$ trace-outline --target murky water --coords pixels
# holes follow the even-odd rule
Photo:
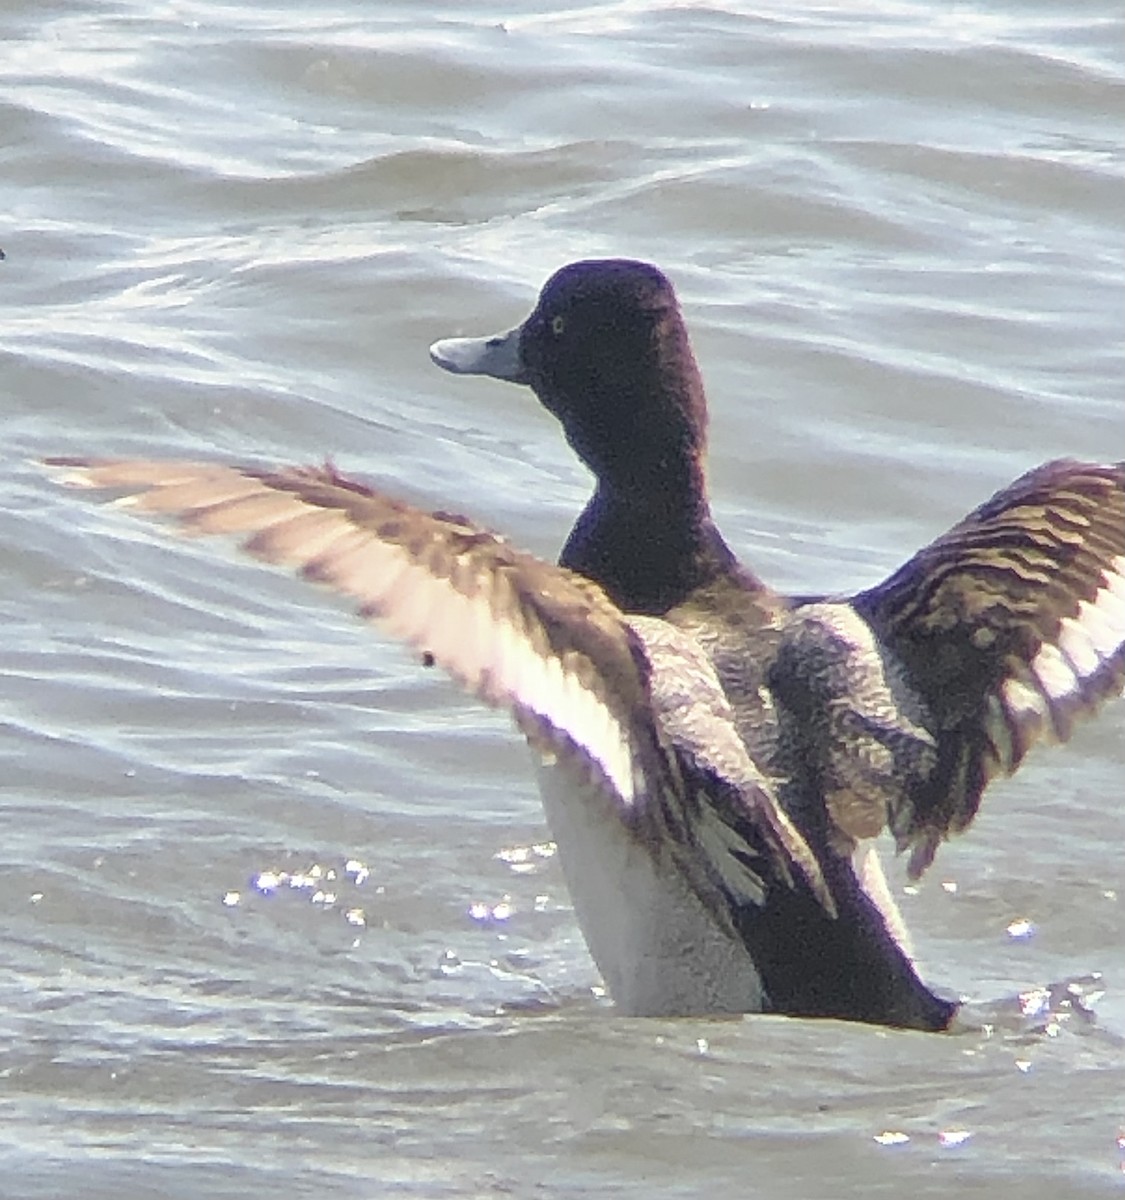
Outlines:
[[[660,263],[679,286],[712,398],[712,485],[727,538],[773,583],[799,591],[869,585],[1021,470],[1052,456],[1125,456],[1121,13],[1109,2],[681,5],[637,1],[562,10],[545,4],[93,4],[22,2],[0,8],[0,402],[7,450],[0,482],[4,838],[0,847],[0,1196],[583,1196],[1120,1195],[1125,1154],[1125,872],[1121,862],[1122,706],[991,793],[979,821],[903,902],[929,980],[970,997],[975,1028],[943,1038],[788,1020],[628,1022],[604,1006],[549,846],[523,748],[507,728],[308,588],[54,488],[27,460],[48,453],[137,453],[296,461],[329,456],[410,499],[461,508],[546,556],[555,554],[589,487],[552,421],[523,390],[438,374],[425,355],[435,337],[505,329],[523,316],[547,273],[576,256],[631,255]],[[1019,993],[1099,972],[1093,1022],[1057,994],[1039,1016],[1018,1017]]]

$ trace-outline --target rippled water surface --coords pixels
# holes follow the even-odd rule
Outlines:
[[[435,337],[505,329],[523,316],[547,273],[576,256],[629,255],[658,261],[680,289],[712,400],[712,487],[727,538],[773,583],[799,591],[867,586],[1017,473],[1050,456],[1125,457],[1122,19],[1117,3],[660,4],[235,4],[8,2],[0,15],[0,393],[6,444],[0,490],[4,838],[0,844],[0,1194],[6,1197],[558,1197],[1117,1196],[1125,1183],[1125,883],[1122,861],[1123,706],[991,792],[980,820],[903,902],[928,979],[971,999],[968,1031],[934,1037],[780,1019],[623,1021],[604,1005],[549,846],[523,749],[508,729],[312,590],[53,487],[28,461],[49,453],[138,453],[307,462],[326,455],[411,499],[463,509],[544,555],[554,555],[590,485],[549,418],[522,389],[440,375],[424,353]]]

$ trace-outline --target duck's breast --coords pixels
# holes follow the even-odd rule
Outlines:
[[[593,784],[579,784],[561,764],[540,764],[537,774],[546,816],[579,923],[589,949],[612,999],[623,1014],[634,1016],[680,1016],[761,1011],[765,1006],[761,979],[742,941],[720,927],[665,855],[656,855],[628,828],[604,790]]]

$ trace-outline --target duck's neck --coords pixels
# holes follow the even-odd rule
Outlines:
[[[575,525],[560,557],[560,564],[597,582],[625,611],[660,615],[679,604],[692,592],[731,570],[736,561],[713,523],[705,497],[701,472],[693,463],[678,469],[664,464],[660,479],[600,484]]]

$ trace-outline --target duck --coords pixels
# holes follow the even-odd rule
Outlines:
[[[1125,683],[1125,467],[1061,460],[1040,465],[1000,491],[875,587],[853,596],[780,596],[737,558],[714,524],[705,477],[709,405],[674,286],[653,264],[612,258],[569,263],[547,280],[530,315],[516,329],[490,337],[442,339],[430,349],[433,362],[452,373],[485,375],[531,388],[594,478],[594,490],[563,547],[558,563],[599,583],[622,610],[661,617],[705,646],[751,757],[774,782],[781,805],[817,854],[837,910],[810,903],[808,891],[776,889],[734,920],[757,964],[772,1011],[934,1030],[947,1028],[959,1006],[918,979],[904,924],[888,891],[870,840],[889,829],[913,879],[924,873],[944,839],[969,827],[991,779],[1014,772],[1036,741],[1066,741],[1076,720],[1092,714]]]
[[[176,521],[186,533],[236,536],[247,553],[351,597],[360,616],[406,643],[484,702],[508,710],[533,750],[545,811],[580,927],[611,999],[626,1016],[690,1016],[761,1011],[932,1031],[948,1029],[960,1005],[920,979],[901,921],[867,842],[888,828],[916,877],[927,868],[942,841],[969,826],[990,779],[1014,771],[1037,740],[1066,740],[1075,720],[1093,713],[1125,683],[1125,464],[1047,462],[997,494],[876,587],[853,596],[784,597],[742,565],[714,526],[706,484],[707,402],[673,285],[655,266],[629,260],[591,260],[567,265],[547,281],[530,316],[507,335],[435,342],[430,358],[449,372],[486,375],[530,387],[594,477],[594,490],[555,564],[545,563],[457,513],[423,511],[323,465],[296,467],[57,456],[44,460],[68,485],[112,491],[123,508]]]

